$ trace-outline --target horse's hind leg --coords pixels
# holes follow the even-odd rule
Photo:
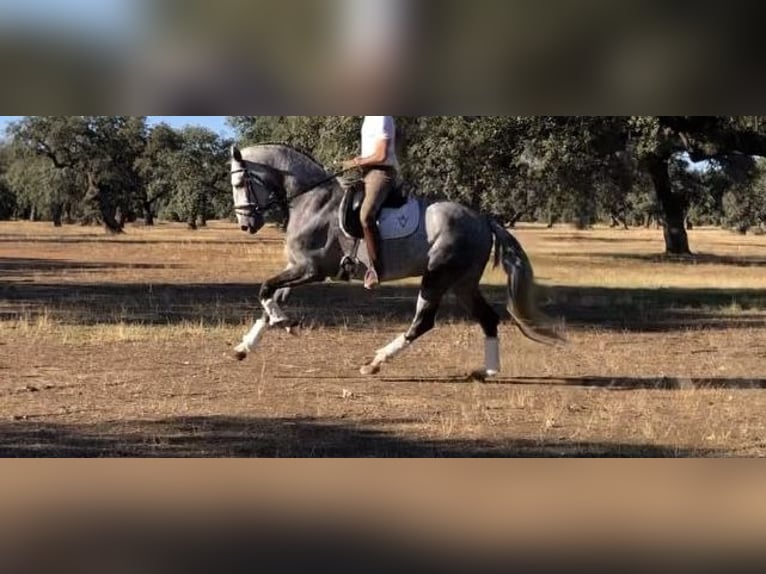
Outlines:
[[[480,324],[485,336],[485,368],[484,375],[493,376],[499,373],[500,367],[498,328],[500,318],[481,293],[477,284],[454,289],[455,294],[461,303]]]
[[[287,303],[289,297],[290,297],[292,290],[289,286],[285,288],[279,289],[275,292],[273,297],[274,301],[280,304]]]
[[[375,357],[371,363],[361,368],[361,374],[370,375],[378,373],[382,364],[392,359],[416,340],[434,328],[436,315],[442,299],[451,281],[451,274],[446,272],[435,273],[427,272],[424,276],[418,298],[415,317],[408,331],[395,339],[386,346],[378,350]]]

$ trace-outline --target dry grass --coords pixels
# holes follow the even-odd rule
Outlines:
[[[437,329],[373,379],[358,377],[357,370],[373,351],[407,327],[414,304],[415,284],[411,281],[387,286],[374,295],[346,285],[320,285],[297,292],[290,310],[305,322],[300,337],[269,331],[260,351],[243,363],[231,362],[226,354],[247,327],[256,304],[258,283],[282,267],[282,243],[275,229],[253,239],[220,222],[194,233],[175,225],[131,229],[123,237],[108,237],[91,228],[0,222],[0,453],[8,455],[115,455],[420,456],[467,455],[748,456],[766,454],[766,429],[763,422],[766,362],[766,239],[706,229],[692,231],[692,247],[703,255],[688,261],[665,260],[659,230],[596,230],[585,232],[527,226],[515,231],[534,263],[546,311],[567,321],[570,344],[559,351],[524,340],[507,322],[502,326],[503,377],[485,384],[465,376],[483,361],[480,331],[448,300]],[[502,308],[504,276],[488,269],[486,293]]]

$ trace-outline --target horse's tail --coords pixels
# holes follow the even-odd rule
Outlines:
[[[527,255],[518,240],[496,221],[490,219],[489,222],[495,241],[494,267],[502,265],[508,277],[508,294],[509,298],[507,309],[514,321],[526,337],[537,342],[545,344],[556,344],[565,340],[553,327],[551,320],[538,309],[536,298],[536,285],[532,266]]]

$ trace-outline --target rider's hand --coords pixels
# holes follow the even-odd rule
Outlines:
[[[359,163],[358,159],[354,158],[354,159],[343,161],[341,164],[343,169],[346,170],[350,170],[359,167]]]

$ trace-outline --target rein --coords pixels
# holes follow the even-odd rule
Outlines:
[[[248,168],[242,168],[230,172],[232,175],[240,173],[244,173],[249,197],[250,204],[245,206],[235,206],[235,209],[255,208],[256,213],[261,213],[266,212],[273,208],[275,204],[279,204],[289,209],[290,204],[299,197],[324,185],[344,174],[350,170],[342,170],[330,175],[316,183],[289,196],[285,193],[283,198],[275,197],[279,194],[273,190],[273,186],[268,186],[259,175]],[[255,192],[250,189],[251,177],[263,188],[269,191],[269,201],[265,206],[261,205]]]

